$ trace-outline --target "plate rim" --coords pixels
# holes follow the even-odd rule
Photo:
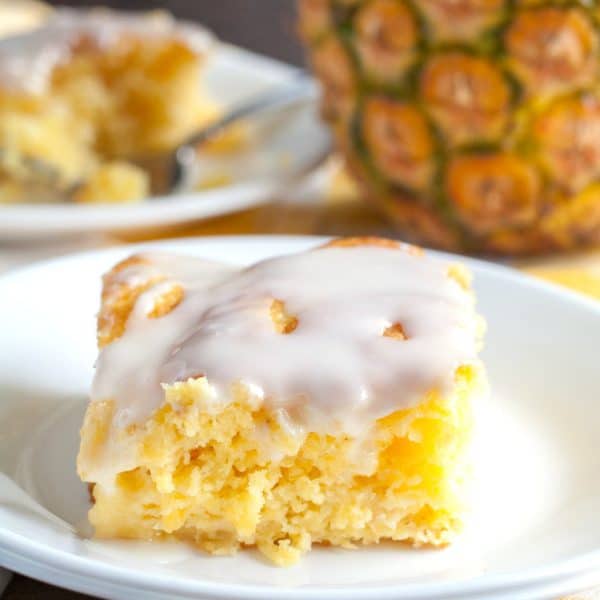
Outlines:
[[[257,584],[227,583],[197,580],[174,580],[170,576],[145,573],[142,581],[138,570],[106,564],[94,559],[55,549],[14,532],[0,523],[0,559],[8,558],[6,567],[27,574],[52,571],[82,578],[89,584],[94,583],[98,586],[116,586],[124,589],[134,586],[139,590],[142,583],[147,593],[178,594],[184,597],[203,595],[219,599],[276,600],[285,597],[291,600],[326,598],[332,600],[378,598],[385,600],[405,598],[423,599],[440,597],[462,599],[479,597],[484,593],[498,598],[510,592],[513,599],[517,593],[533,593],[543,585],[552,585],[561,593],[577,587],[572,580],[591,576],[595,583],[600,583],[600,548],[560,561],[537,567],[490,576],[482,575],[463,581],[435,583],[415,583],[382,585],[362,584],[352,586],[341,584],[328,586],[323,584],[292,587],[268,586]],[[309,248],[332,239],[328,236],[296,235],[222,235],[216,236],[200,236],[118,245],[107,248],[75,253],[34,262],[26,266],[13,268],[0,275],[0,289],[21,277],[35,276],[35,271],[59,266],[64,263],[87,261],[94,258],[144,250],[174,248],[181,250],[190,245],[195,246],[195,252],[203,245],[267,245],[271,247],[273,255],[290,249]],[[459,260],[480,272],[557,297],[563,301],[600,316],[600,302],[547,281],[539,280],[512,267],[479,259],[427,249],[428,254],[447,260]],[[69,587],[69,582],[48,577],[48,581]],[[19,566],[19,560],[28,562],[26,569]],[[561,591],[561,581],[566,587]]]

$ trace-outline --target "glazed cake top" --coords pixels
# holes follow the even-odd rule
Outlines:
[[[38,94],[45,92],[53,68],[69,59],[79,39],[84,39],[101,49],[108,48],[124,36],[133,36],[145,39],[159,38],[174,38],[182,41],[191,49],[199,54],[206,53],[212,42],[212,35],[199,25],[177,21],[165,12],[131,13],[98,8],[89,10],[60,8],[39,28],[20,35],[0,40],[0,87],[7,90]]]
[[[246,268],[169,254],[145,254],[112,275],[113,281],[132,288],[158,276],[167,277],[138,296],[122,335],[104,347],[98,357],[91,401],[111,399],[116,403],[114,423],[118,428],[145,421],[164,401],[163,385],[205,376],[214,393],[215,403],[227,402],[232,398],[231,387],[236,381],[245,384],[254,400],[283,411],[293,424],[307,431],[342,431],[356,434],[382,416],[420,402],[426,393],[436,389],[443,393],[452,390],[457,367],[477,361],[479,323],[471,292],[449,273],[449,263],[401,247],[360,246],[354,247],[329,247],[263,261]],[[176,290],[180,292],[177,305],[161,317],[153,314],[160,301]]]

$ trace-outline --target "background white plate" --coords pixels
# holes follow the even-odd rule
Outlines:
[[[131,230],[165,226],[212,217],[257,205],[274,197],[289,185],[290,173],[310,162],[316,143],[302,144],[302,139],[292,134],[285,144],[290,147],[282,153],[285,159],[279,169],[280,176],[242,182],[194,193],[151,198],[140,203],[128,205],[108,204],[85,205],[73,204],[60,204],[0,205],[0,241],[55,236],[68,233]],[[203,72],[202,85],[207,94],[226,110],[269,89],[276,89],[292,80],[299,69],[229,44],[216,43]],[[302,135],[314,140],[327,140],[329,135],[317,116],[316,106],[314,113],[308,112],[300,122],[303,127]]]
[[[86,538],[87,493],[74,474],[78,435],[95,358],[94,317],[98,307],[99,276],[117,260],[139,248],[158,247],[243,264],[271,255],[305,249],[320,241],[315,238],[273,237],[236,237],[176,241],[81,254],[37,265],[0,277],[0,564],[59,585],[112,598],[177,598],[328,599],[509,598],[513,600],[551,597],[600,583],[600,491],[598,437],[600,414],[597,348],[600,337],[600,309],[594,303],[502,267],[465,259],[474,271],[480,309],[490,325],[484,355],[493,388],[492,398],[480,406],[477,449],[477,500],[470,528],[457,544],[445,550],[415,550],[392,544],[354,550],[317,548],[295,567],[276,569],[251,550],[232,557],[208,557],[180,545],[95,541]]]

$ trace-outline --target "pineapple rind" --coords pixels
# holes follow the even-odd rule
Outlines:
[[[462,24],[453,39],[428,13],[426,0],[392,0],[404,6],[418,27],[410,64],[388,78],[374,75],[362,62],[356,22],[361,13],[386,0],[320,0],[330,9],[328,23],[315,37],[303,36],[311,57],[323,44],[338,40],[353,68],[354,86],[350,94],[346,89],[346,106],[352,107],[345,115],[328,110],[327,103],[336,100],[336,90],[328,90],[324,111],[342,151],[364,195],[390,216],[411,240],[451,249],[508,254],[530,254],[600,243],[600,209],[593,210],[595,191],[600,179],[600,135],[592,135],[600,125],[600,116],[588,107],[600,103],[600,74],[596,59],[600,50],[600,9],[585,0],[526,0],[497,2],[482,0],[446,3],[462,10],[460,24],[472,23],[470,32]],[[364,137],[365,105],[375,97],[415,108],[425,119],[434,144],[427,182],[402,181],[402,174],[379,166]],[[471,156],[497,162],[497,176],[488,178],[472,191],[473,214],[467,216],[448,191],[447,177],[454,158]],[[440,110],[432,100],[431,89],[424,94],[424,74],[435,60],[447,61],[440,75],[454,82],[455,94],[438,90]],[[535,195],[516,190],[512,182],[524,179],[515,169],[531,171],[537,187]],[[385,59],[391,51],[374,31],[371,39]],[[558,38],[555,48],[539,46],[544,36]],[[566,141],[564,132],[575,131]],[[525,69],[522,60],[532,61]],[[448,59],[457,56],[453,66]]]

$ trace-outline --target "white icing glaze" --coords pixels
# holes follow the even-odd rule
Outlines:
[[[176,21],[167,13],[162,12],[150,13],[131,13],[102,9],[82,10],[62,8],[54,12],[43,26],[30,32],[0,41],[0,88],[36,94],[44,92],[53,69],[58,65],[67,60],[71,54],[73,43],[83,36],[91,40],[101,48],[108,47],[113,44],[124,34],[145,38],[175,37],[183,41],[193,50],[199,54],[205,53],[212,45],[212,35],[206,30],[198,25]]]
[[[120,281],[133,285],[162,272],[167,278],[140,295],[128,320],[125,333],[99,352],[91,401],[113,399],[116,403],[115,423],[120,427],[143,422],[163,403],[162,385],[205,375],[219,402],[229,402],[233,382],[247,383],[257,401],[285,411],[292,424],[306,431],[345,431],[356,435],[378,418],[419,401],[432,388],[446,393],[453,385],[456,367],[477,361],[477,322],[472,296],[447,274],[448,264],[439,260],[381,247],[325,248],[268,260],[244,269],[192,258],[166,255],[146,255],[147,265],[134,265],[117,274]],[[175,284],[183,286],[186,296],[174,310],[159,318],[148,318],[157,298]],[[284,302],[286,312],[298,318],[297,328],[287,335],[277,332],[268,312],[274,298]],[[399,322],[409,339],[400,340],[382,336],[384,329]]]

